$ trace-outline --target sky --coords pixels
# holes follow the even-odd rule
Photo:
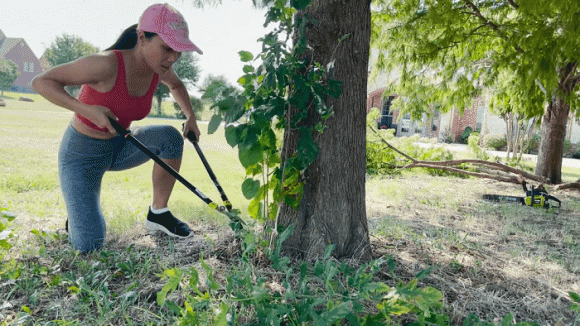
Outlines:
[[[138,23],[139,17],[148,6],[157,3],[169,3],[182,13],[189,26],[190,38],[203,52],[198,61],[201,72],[199,84],[210,74],[217,76],[224,75],[233,85],[243,73],[243,64],[239,59],[238,52],[242,50],[251,52],[255,55],[260,52],[261,46],[256,40],[267,33],[263,26],[265,11],[252,8],[251,0],[222,0],[222,5],[215,7],[195,8],[190,0],[58,0],[17,0],[2,4],[0,12],[0,28],[8,38],[23,38],[35,54],[39,58],[55,39],[65,33],[81,37],[84,41],[92,44],[102,50],[112,45],[123,31],[132,24]]]

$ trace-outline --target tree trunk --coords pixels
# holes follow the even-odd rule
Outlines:
[[[547,109],[542,118],[541,131],[541,139],[539,149],[538,159],[535,171],[535,175],[548,178],[552,184],[558,184],[562,182],[561,175],[562,162],[564,142],[566,128],[566,124],[570,107],[563,98],[556,96],[551,100]]]
[[[157,95],[156,97],[157,101],[157,105],[156,112],[157,110],[157,115],[160,116],[162,115],[162,111],[161,107],[162,101],[162,95]]]
[[[284,249],[287,254],[309,259],[318,257],[323,254],[327,245],[335,244],[333,257],[352,257],[364,260],[371,259],[371,249],[366,215],[365,198],[366,157],[366,98],[370,34],[370,0],[314,0],[305,10],[299,11],[297,15],[308,20],[305,31],[307,42],[312,52],[308,54],[311,59],[325,66],[333,60],[336,62],[330,72],[330,78],[342,81],[342,94],[337,98],[326,97],[325,101],[328,106],[333,107],[335,115],[326,121],[327,128],[321,135],[314,137],[319,149],[318,157],[306,170],[304,176],[304,192],[302,200],[297,210],[284,205],[280,208],[279,223],[284,226],[294,224],[294,232],[289,239],[284,242]],[[288,127],[284,136],[283,157],[288,157],[295,147],[299,136],[298,132],[289,132]],[[346,34],[350,35],[340,43],[339,39]],[[290,115],[286,121],[291,121]]]
[[[560,70],[560,80],[558,89],[552,98],[542,118],[541,129],[541,140],[539,148],[538,160],[535,171],[535,175],[548,178],[552,184],[558,184],[562,182],[561,173],[563,152],[567,121],[570,110],[570,105],[565,99],[570,95],[577,83],[568,77],[576,70],[576,63],[569,63]]]
[[[511,113],[506,113],[506,114],[502,116],[506,124],[506,156],[508,160],[510,159],[510,155],[512,148],[512,144],[513,144],[512,140],[513,136],[513,114]]]

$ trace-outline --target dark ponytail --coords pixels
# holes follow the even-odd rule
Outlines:
[[[106,51],[115,50],[126,50],[133,49],[137,45],[138,35],[137,28],[139,24],[134,24],[125,30],[117,40],[112,46],[106,49]],[[144,32],[145,38],[149,39],[157,35],[156,33]]]

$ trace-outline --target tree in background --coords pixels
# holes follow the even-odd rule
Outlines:
[[[197,120],[201,120],[202,116],[201,115],[204,109],[204,105],[202,100],[201,99],[196,97],[190,96],[190,102],[192,106],[192,108]],[[186,119],[185,115],[177,103],[178,102],[174,102],[174,109],[176,110],[175,115],[176,118],[181,119]]]
[[[570,110],[577,110],[577,86],[580,82],[580,72],[578,65],[580,42],[578,35],[580,28],[580,3],[575,0],[565,0],[554,2],[550,0],[455,1],[421,0],[373,0],[376,10],[373,15],[372,46],[381,51],[375,66],[378,70],[400,72],[400,77],[389,89],[405,98],[424,98],[428,94],[428,102],[439,103],[447,111],[454,106],[461,111],[486,87],[491,86],[501,73],[511,73],[517,87],[509,96],[520,102],[528,116],[542,115],[541,130],[541,142],[535,174],[547,178],[553,183],[560,183],[564,140],[566,124]],[[412,107],[401,100],[393,102],[394,107],[420,114],[422,107]],[[535,95],[538,91],[542,93],[544,105],[538,103]]]
[[[241,90],[230,84],[224,76],[214,76],[210,74],[206,78],[200,88],[200,90],[202,93],[201,99],[209,101],[212,105],[218,102],[225,97],[232,96],[237,94],[241,94]]]
[[[0,60],[0,90],[2,91],[1,95],[3,96],[5,90],[10,90],[19,75],[18,67],[13,61],[9,60]]]
[[[516,158],[520,160],[524,151],[528,148],[538,124],[543,106],[544,100],[543,93],[537,88],[533,88],[534,93],[528,93],[525,97],[518,91],[521,87],[519,79],[513,72],[500,74],[492,87],[495,91],[489,104],[489,108],[491,112],[501,117],[506,124],[507,158]],[[536,109],[530,111],[530,106]]]
[[[89,43],[84,41],[79,37],[71,35],[65,33],[61,36],[57,37],[55,41],[53,41],[46,51],[45,55],[47,60],[52,67],[70,62],[85,56],[99,52],[99,48]],[[64,88],[71,94],[75,93],[81,88],[78,86],[68,86]]]
[[[194,86],[199,78],[200,69],[198,65],[198,57],[191,52],[182,52],[182,53],[178,61],[173,64],[172,68],[176,74],[182,81],[186,87]],[[161,107],[162,99],[168,96],[170,92],[169,88],[163,83],[159,83],[158,87],[155,92],[154,96],[157,100],[157,114],[162,116]]]

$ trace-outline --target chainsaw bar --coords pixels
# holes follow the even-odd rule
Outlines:
[[[484,200],[495,202],[504,202],[525,205],[525,198],[523,197],[512,196],[500,195],[484,194],[483,197]]]

